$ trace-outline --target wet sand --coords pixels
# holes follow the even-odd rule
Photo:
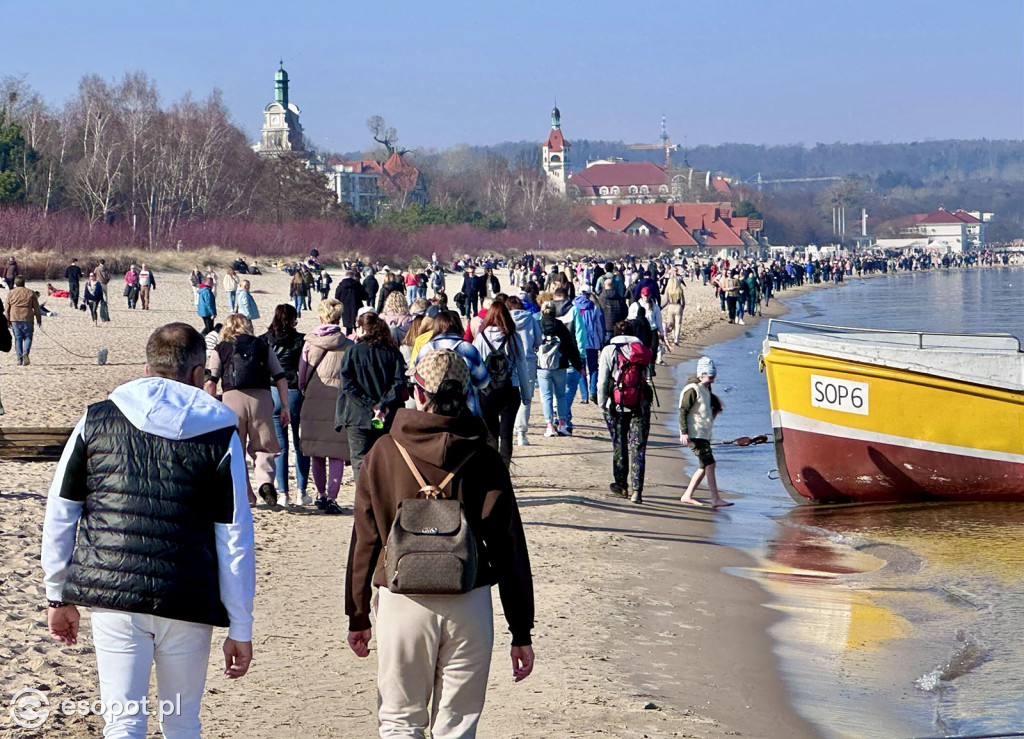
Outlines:
[[[480,737],[675,736],[716,737],[730,735],[803,737],[817,735],[790,707],[766,630],[777,616],[763,606],[768,596],[755,583],[725,574],[722,568],[751,564],[745,553],[712,544],[713,517],[729,514],[682,507],[677,502],[687,478],[671,416],[676,398],[669,368],[660,368],[658,388],[663,409],[653,424],[644,506],[609,497],[610,455],[606,431],[595,406],[574,406],[575,438],[544,439],[537,395],[529,447],[515,449],[514,476],[531,551],[537,600],[536,671],[525,683],[511,682],[507,631],[495,596],[496,643]],[[219,632],[215,641],[203,710],[204,736],[371,736],[375,730],[375,659],[359,660],[347,649],[342,590],[351,519],[320,515],[314,508],[256,509],[257,575],[255,664],[244,679],[230,682],[220,676]],[[121,383],[141,375],[145,339],[154,327],[175,319],[197,324],[186,274],[159,275],[153,312],[127,311],[121,298],[112,299],[112,324],[93,328],[86,314],[69,310],[64,299],[47,301],[60,315],[44,319],[43,335],[37,332],[30,367],[17,367],[12,353],[0,358],[5,426],[72,426],[87,407]],[[65,648],[47,638],[38,550],[45,495],[56,465],[4,463],[0,491],[0,692],[9,696],[24,686],[44,689],[52,700],[99,698],[87,614],[78,647]],[[683,346],[667,356],[672,364],[747,328],[724,323],[711,288],[688,283]],[[53,715],[39,731],[4,729],[4,736],[99,736],[101,719]],[[288,276],[277,272],[253,279],[254,296],[264,317],[255,323],[262,332],[276,303],[286,301]],[[100,368],[93,359],[98,348],[110,349],[109,365]],[[351,478],[347,472],[339,502],[352,501]],[[315,310],[300,319],[302,332],[315,326]],[[71,356],[56,342],[87,358]]]

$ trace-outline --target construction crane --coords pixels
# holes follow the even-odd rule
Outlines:
[[[671,169],[671,152],[679,150],[680,147],[671,143],[671,138],[667,133],[665,116],[663,115],[661,121],[661,144],[643,144],[629,145],[625,148],[633,150],[664,150],[665,154],[665,164],[666,170]]]

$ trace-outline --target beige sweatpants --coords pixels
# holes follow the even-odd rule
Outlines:
[[[376,635],[378,654],[378,712],[380,737],[424,737],[429,724],[432,739],[471,739],[476,736],[477,725],[484,705],[493,641],[491,590],[490,586],[477,588],[463,595],[441,596],[409,596],[394,594],[382,587],[378,592]]]

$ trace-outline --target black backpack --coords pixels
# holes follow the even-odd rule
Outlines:
[[[497,347],[491,344],[486,335],[480,332],[490,351],[485,361],[485,366],[490,376],[490,381],[486,388],[488,392],[504,389],[511,383],[512,363],[505,349],[510,337],[506,335]]]
[[[245,334],[236,337],[233,342],[222,342],[216,347],[222,363],[222,382],[224,390],[269,389],[271,381],[268,363],[269,359],[269,346],[259,338]]]

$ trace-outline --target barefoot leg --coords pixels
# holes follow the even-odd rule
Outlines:
[[[680,502],[691,505],[703,505],[697,501],[693,497],[694,492],[705,475],[705,470],[699,467],[693,474],[683,495],[680,499]]]
[[[731,505],[722,499],[718,490],[716,477],[715,473],[716,463],[711,463],[705,470],[709,492],[711,496],[712,506],[716,508]]]

